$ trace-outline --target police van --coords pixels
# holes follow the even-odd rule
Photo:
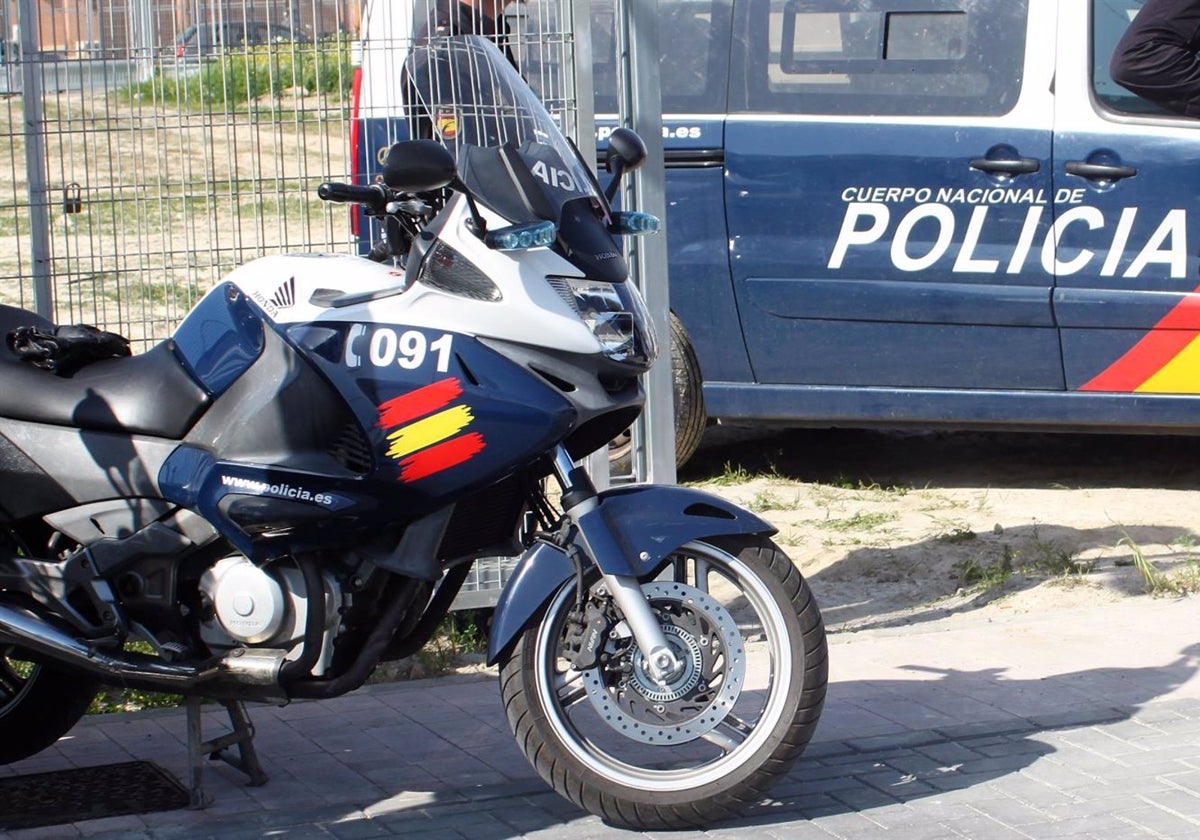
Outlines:
[[[683,426],[708,420],[847,427],[898,426],[1199,433],[1200,421],[1200,122],[1164,113],[1111,82],[1107,69],[1113,46],[1142,4],[1132,0],[659,0],[671,307],[675,318],[676,404]],[[592,0],[599,141],[614,125],[616,73],[611,0]],[[367,79],[386,55],[367,17],[356,151],[362,176],[372,173],[370,138],[387,134],[371,116]]]

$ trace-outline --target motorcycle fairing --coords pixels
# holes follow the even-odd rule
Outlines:
[[[380,516],[378,500],[364,492],[360,481],[283,468],[219,460],[198,447],[180,446],[163,466],[160,481],[165,496],[176,504],[195,510],[246,556],[257,561],[338,543],[348,539],[353,528],[369,515]]]
[[[0,514],[6,523],[69,506],[74,502],[71,493],[9,437],[17,426],[25,425],[14,421],[0,420]]]
[[[599,507],[577,518],[581,536],[602,573],[643,577],[654,574],[670,554],[692,540],[739,534],[773,535],[777,530],[766,521],[717,496],[690,487],[637,485],[610,489],[599,494]],[[489,635],[488,664],[494,664],[555,592],[576,574],[575,565],[561,547],[540,541],[523,554],[497,602]]]
[[[288,340],[330,383],[355,416],[366,435],[374,461],[372,477],[388,481],[392,493],[422,513],[442,505],[467,491],[494,482],[539,456],[571,430],[578,416],[571,402],[550,382],[492,349],[473,336],[399,323],[323,322],[286,328]],[[419,355],[405,355],[392,347],[404,344],[424,348]]]
[[[160,468],[177,446],[178,442],[122,433],[103,432],[40,424],[0,417],[0,451],[7,454],[0,466],[0,508],[9,522],[103,500],[115,500],[114,505],[126,504],[125,499],[162,497],[157,479]]]
[[[234,283],[226,282],[209,291],[178,327],[173,337],[176,353],[194,379],[213,397],[218,397],[252,365],[263,349],[263,322],[260,312]]]
[[[407,325],[328,321],[304,324],[274,323],[251,300],[243,305],[265,325],[260,353],[240,375],[230,382],[161,470],[160,481],[165,498],[201,513],[244,554],[256,560],[359,540],[363,531],[378,533],[395,524],[412,521],[501,479],[536,458],[571,429],[577,418],[570,402],[552,385],[468,336]],[[429,354],[428,363],[405,368],[395,356],[383,360],[371,337],[384,331],[394,343],[401,335],[426,347],[443,339],[445,353]],[[211,346],[238,346],[229,336],[229,323],[214,319]],[[220,358],[246,359],[235,351]]]

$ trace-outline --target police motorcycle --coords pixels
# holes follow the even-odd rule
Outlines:
[[[64,377],[12,358],[0,362],[0,527],[0,761],[11,763],[44,749],[77,723],[100,683],[237,702],[333,697],[360,687],[379,663],[411,655],[430,640],[476,558],[521,555],[491,622],[487,660],[498,665],[504,710],[520,748],[554,790],[614,824],[644,828],[704,825],[761,798],[799,757],[817,725],[826,686],[826,645],[821,616],[805,581],[772,539],[770,523],[718,497],[682,487],[634,485],[598,492],[577,462],[631,424],[644,402],[639,378],[656,359],[654,331],[613,236],[652,229],[651,218],[615,209],[553,119],[494,45],[475,36],[439,39],[407,64],[412,93],[428,112],[435,139],[409,140],[389,149],[382,184],[321,184],[322,199],[361,204],[385,222],[390,259],[328,254],[269,256],[238,267],[200,301],[169,340],[138,356],[95,360]],[[618,175],[640,164],[646,149],[632,132],[618,131],[608,151],[609,169]],[[7,307],[3,327],[37,322],[34,314]]]

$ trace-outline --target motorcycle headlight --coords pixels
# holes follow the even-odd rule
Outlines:
[[[495,302],[502,299],[501,291],[486,275],[455,249],[438,240],[425,256],[418,277],[418,281],[446,292],[475,300]]]
[[[652,322],[638,289],[631,283],[604,283],[583,278],[553,277],[551,281],[560,295],[588,327],[599,342],[604,355],[614,361],[649,368],[657,356],[658,349]]]

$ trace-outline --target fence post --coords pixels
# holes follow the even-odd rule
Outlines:
[[[621,124],[627,124],[643,138],[649,154],[646,163],[625,184],[626,207],[650,213],[663,220],[663,232],[656,235],[631,237],[631,269],[657,330],[660,357],[645,379],[647,396],[645,411],[635,424],[633,459],[636,480],[670,484],[676,480],[673,387],[670,352],[668,265],[665,186],[659,58],[658,0],[620,0],[618,16],[619,46],[622,69],[618,103]]]
[[[49,193],[46,169],[45,126],[43,112],[43,83],[38,12],[36,0],[18,0],[18,24],[20,36],[20,57],[22,76],[22,107],[30,222],[31,226],[30,239],[34,309],[40,316],[54,320],[54,305],[51,271]]]

